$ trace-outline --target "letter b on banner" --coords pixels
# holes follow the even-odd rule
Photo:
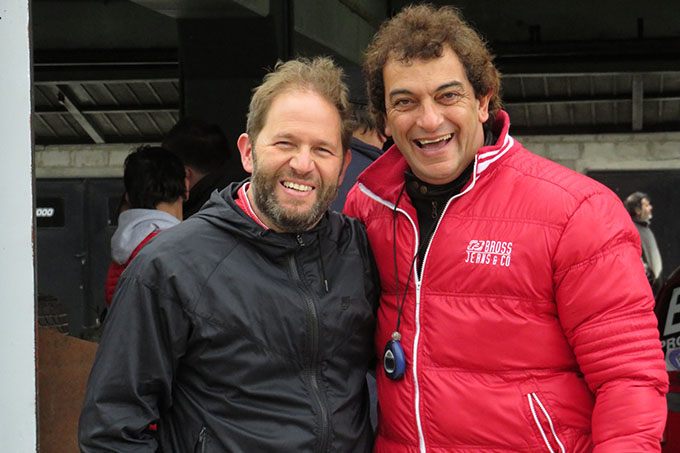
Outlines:
[[[668,306],[663,334],[664,338],[670,335],[680,332],[680,306],[679,302],[680,286],[673,289]]]

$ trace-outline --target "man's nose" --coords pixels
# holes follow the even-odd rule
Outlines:
[[[421,109],[418,124],[424,131],[435,131],[443,123],[443,117],[439,107],[433,100],[427,100],[421,104]]]
[[[307,173],[313,170],[314,164],[311,151],[308,147],[301,147],[297,153],[293,156],[289,162],[290,167],[294,170],[300,173]]]

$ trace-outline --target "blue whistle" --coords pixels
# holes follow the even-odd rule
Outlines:
[[[403,349],[399,341],[395,339],[388,341],[384,350],[383,365],[386,377],[393,380],[398,380],[402,379],[406,368],[406,363]]]

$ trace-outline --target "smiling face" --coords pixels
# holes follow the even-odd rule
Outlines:
[[[277,95],[270,106],[264,126],[252,144],[247,133],[239,137],[238,144],[244,169],[252,174],[248,196],[258,217],[269,227],[278,232],[296,232],[308,230],[318,223],[337,193],[338,188],[351,157],[349,152],[344,153],[341,141],[340,117],[336,108],[329,101],[312,91],[296,89],[289,89]]]
[[[483,124],[488,118],[488,104],[490,95],[477,98],[458,57],[449,47],[445,47],[441,57],[428,60],[416,60],[406,63],[389,58],[383,70],[385,90],[386,122],[386,134],[391,136],[413,172],[422,181],[433,184],[445,184],[457,178],[474,158],[475,154],[484,142]]]

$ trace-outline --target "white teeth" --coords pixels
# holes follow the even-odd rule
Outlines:
[[[432,140],[427,139],[419,140],[420,145],[425,145],[438,142],[443,141],[450,139],[452,135],[450,134],[446,134],[448,135],[435,139],[430,139]]]
[[[312,190],[313,188],[309,186],[288,181],[286,181],[282,183],[284,187],[292,189],[299,191],[307,192]]]

